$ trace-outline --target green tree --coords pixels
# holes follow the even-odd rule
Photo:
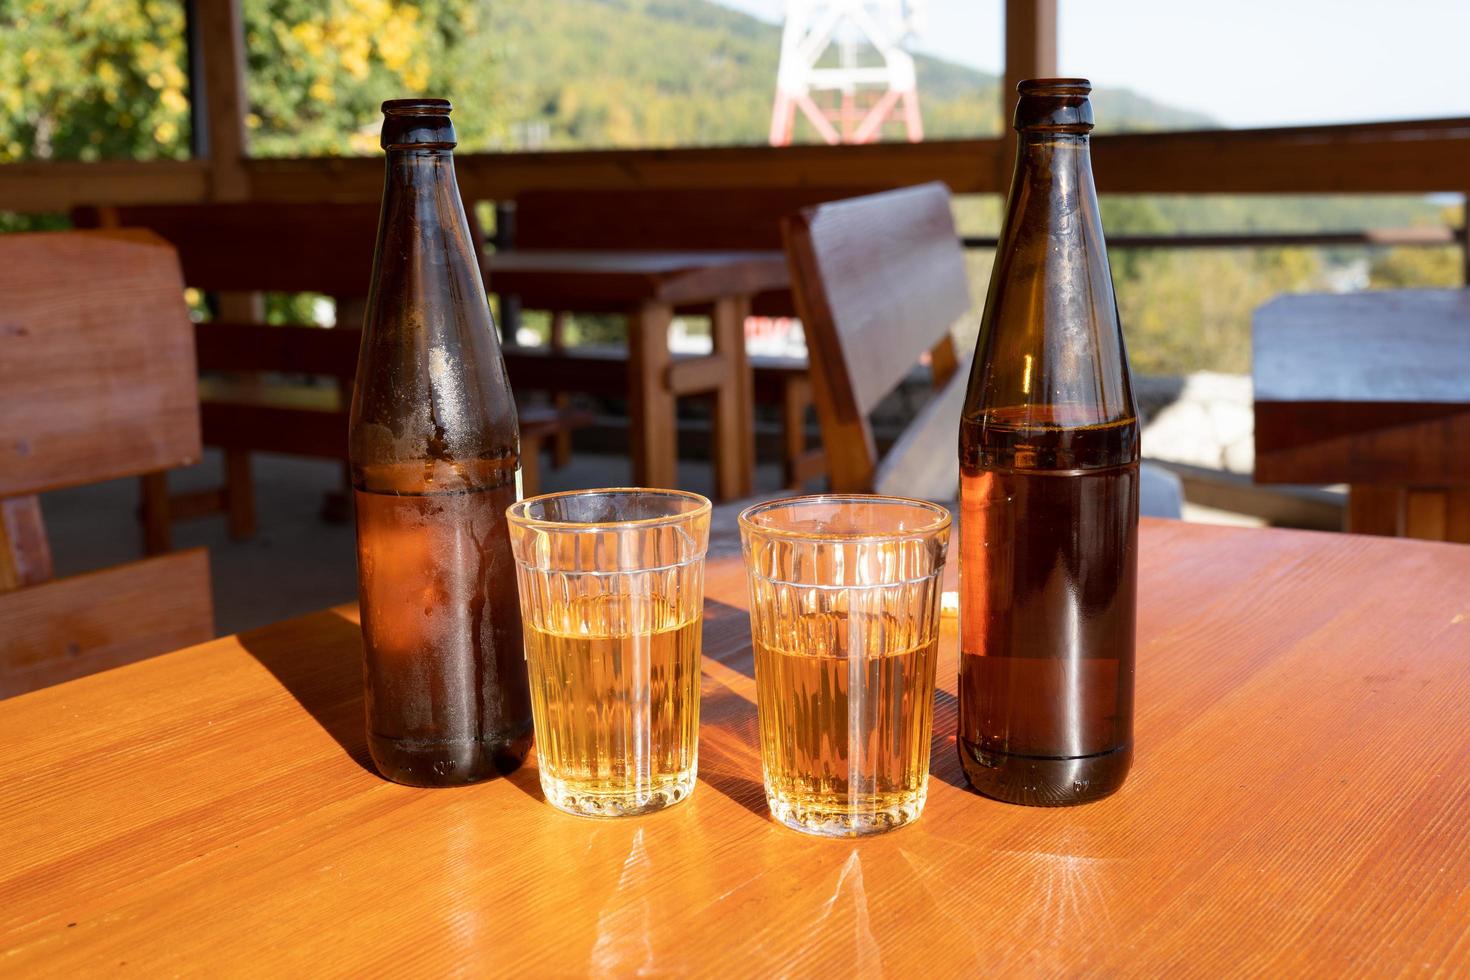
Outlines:
[[[245,0],[243,8],[248,66],[248,128],[253,153],[263,156],[372,154],[378,152],[379,106],[387,98],[444,95],[454,100],[456,127],[464,147],[482,146],[504,137],[504,116],[495,83],[495,39],[486,27],[488,4],[471,0]]]
[[[7,82],[0,90],[0,162],[27,160],[81,160],[179,158],[189,155],[189,108],[182,5],[176,0],[0,0],[0,74]]]

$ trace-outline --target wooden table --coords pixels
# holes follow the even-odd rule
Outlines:
[[[1348,528],[1355,531],[1470,543],[1470,290],[1400,290],[1349,294],[1281,296],[1257,310],[1254,322],[1256,480],[1270,483],[1349,483]]]
[[[677,487],[677,397],[713,393],[715,405],[712,447],[718,498],[735,499],[751,493],[754,473],[754,403],[743,329],[753,294],[787,287],[789,280],[783,253],[766,251],[693,251],[677,252],[517,250],[494,253],[489,259],[491,291],[517,296],[527,308],[626,314],[628,321],[627,387],[633,480],[640,486]],[[713,351],[706,357],[672,360],[667,335],[676,308],[707,308],[711,317]]]
[[[575,975],[925,975],[1069,973],[1332,975],[1470,971],[1470,547],[1365,537],[1144,521],[1142,539],[1137,766],[1119,795],[1082,808],[1047,810],[997,804],[965,790],[955,755],[954,636],[946,629],[928,810],[915,826],[864,841],[810,839],[772,823],[762,799],[743,572],[735,558],[708,567],[700,784],[689,801],[646,818],[602,822],[563,815],[542,802],[532,762],[510,778],[463,789],[424,791],[387,784],[365,769],[358,629],[350,609],[323,612],[0,703],[0,962],[7,972],[255,973]]]

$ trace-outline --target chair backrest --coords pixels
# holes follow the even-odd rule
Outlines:
[[[933,183],[805,208],[782,222],[793,290],[807,339],[816,404],[832,489],[841,492],[878,492],[950,499],[958,488],[958,427],[967,372],[959,371],[950,329],[971,306],[963,252],[953,221],[949,191],[942,183]],[[926,351],[930,354],[936,394],[880,462],[869,416],[874,407],[899,384]]]
[[[77,228],[147,228],[177,249],[185,285],[208,292],[231,293],[280,292],[318,292],[337,299],[340,326],[359,328],[362,304],[368,294],[380,212],[378,203],[302,202],[241,202],[77,207],[70,216]],[[472,204],[466,208],[472,240],[482,245],[485,240]],[[488,280],[488,268],[481,248],[481,273]]]
[[[0,511],[0,697],[209,638],[213,632],[207,560],[202,551],[180,553],[61,581],[51,581],[49,552],[36,493],[158,471],[197,462],[201,447],[192,326],[185,306],[177,257],[167,243],[146,231],[123,230],[0,235]]]
[[[356,203],[204,203],[83,207],[73,210],[72,221],[79,228],[145,227],[173,245],[178,252],[185,285],[211,292],[316,292],[345,297],[366,296],[370,283],[370,273],[379,215],[377,205]]]
[[[821,188],[731,188],[580,190],[554,189],[525,191],[516,198],[514,242],[516,248],[663,251],[707,250],[726,251],[773,251],[782,249],[781,218],[803,207],[851,196],[862,191]]]

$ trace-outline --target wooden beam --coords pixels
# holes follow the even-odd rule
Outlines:
[[[66,213],[76,206],[91,204],[127,204],[168,201],[192,202],[205,200],[209,172],[203,161],[153,161],[108,161],[104,162],[36,161],[0,165],[0,209],[24,213]]]
[[[481,200],[507,199],[531,189],[732,188],[851,187],[868,191],[943,179],[958,193],[994,192],[992,161],[1000,151],[999,141],[991,139],[900,144],[888,144],[774,147],[758,146],[677,149],[488,153],[456,153],[456,171],[463,196]],[[382,160],[376,157],[341,158],[253,159],[247,165],[256,199],[310,201],[378,201],[382,190]]]
[[[1099,190],[1108,193],[1406,193],[1455,192],[1464,181],[1453,176],[1470,172],[1470,125],[1461,119],[1458,126],[1405,126],[1396,130],[1371,126],[1315,127],[1308,129],[1217,130],[1162,134],[1121,134],[1093,138],[1093,159]]]
[[[1470,169],[1470,118],[1290,128],[1101,135],[1092,140],[1098,187],[1103,193],[1457,193]],[[1008,184],[1010,159],[1000,139],[838,146],[752,147],[457,154],[456,162],[462,193],[470,200],[506,200],[526,190],[563,188],[850,187],[867,191],[942,179],[956,193],[1002,193]],[[32,213],[64,211],[77,204],[162,203],[207,200],[212,165],[203,161],[44,162],[0,164],[0,209]],[[378,202],[382,187],[382,161],[378,157],[250,159],[243,163],[252,200]]]

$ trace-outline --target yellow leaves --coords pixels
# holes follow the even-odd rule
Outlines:
[[[171,112],[180,115],[188,114],[189,105],[187,97],[181,88],[171,87],[163,89],[160,93],[159,98],[162,105]]]
[[[292,37],[299,42],[306,52],[315,57],[321,56],[326,51],[326,32],[320,23],[309,21],[303,21],[291,26],[289,30]]]

